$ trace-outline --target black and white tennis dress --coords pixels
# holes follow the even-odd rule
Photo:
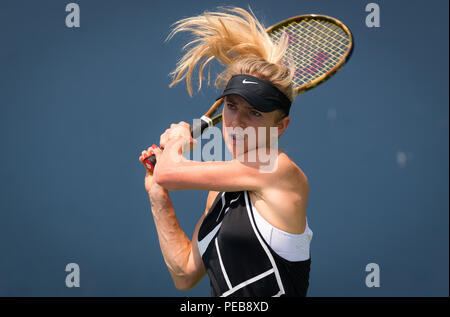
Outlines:
[[[279,296],[305,296],[309,285],[310,259],[309,245],[312,237],[312,232],[307,224],[304,234],[291,234],[280,230],[272,226],[263,218],[252,204],[248,191],[224,192],[219,193],[207,215],[204,219],[198,234],[198,247],[208,275],[210,279],[212,296],[258,297]]]

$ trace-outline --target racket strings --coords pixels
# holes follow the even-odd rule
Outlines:
[[[339,26],[325,20],[308,19],[298,22],[292,22],[274,31],[271,36],[274,41],[278,42],[285,31],[289,37],[288,55],[296,62],[295,68],[296,70],[293,80],[295,88],[308,84],[312,81],[324,76],[338,64],[344,58],[348,48],[351,44],[350,35]]]
[[[306,28],[302,25],[298,25],[303,28],[304,35],[310,43],[327,52],[333,54],[335,54],[340,57],[342,55],[339,53],[344,53],[346,47],[338,46],[340,42],[336,43],[333,36],[324,32],[313,25],[308,25],[308,28]]]
[[[299,63],[300,69],[307,70],[300,73],[300,79],[304,76],[302,84],[307,81],[309,82],[314,77],[319,77],[327,72],[328,68],[333,67],[335,63],[330,64],[329,60],[336,62],[339,55],[336,45],[334,45],[332,41],[333,35],[324,36],[324,32],[320,30],[315,26],[310,23],[305,22],[303,23],[298,23],[292,27],[293,33],[304,42],[304,44],[298,45],[293,44],[292,49],[295,53],[296,59]]]
[[[324,74],[328,71],[328,67],[320,67],[323,65],[318,65],[317,57],[312,60],[311,54],[314,56],[319,56],[323,57],[326,61],[324,66],[329,66],[329,68],[333,67],[339,60],[339,59],[345,51],[345,47],[343,50],[337,46],[333,42],[333,37],[319,30],[313,25],[308,25],[306,28],[303,24],[298,26],[303,30],[301,36],[305,37],[305,41],[311,46],[310,54],[306,54],[306,59],[308,62],[313,64],[313,67],[317,68],[317,75],[320,76]],[[336,62],[330,64],[330,60]],[[306,65],[299,64],[304,67]]]

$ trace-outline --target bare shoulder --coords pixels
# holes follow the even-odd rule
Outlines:
[[[278,159],[278,170],[279,176],[286,182],[282,182],[288,186],[293,186],[296,188],[300,188],[304,189],[309,190],[309,186],[308,179],[306,175],[302,169],[291,159],[284,153],[280,152]]]
[[[287,232],[298,234],[304,232],[306,224],[306,210],[309,193],[309,189],[308,180],[305,174],[299,166],[285,154],[280,152],[278,156],[277,167],[272,176],[273,181],[269,186],[265,187],[261,193],[253,192],[253,202],[256,208],[260,213],[269,223],[278,228]]]

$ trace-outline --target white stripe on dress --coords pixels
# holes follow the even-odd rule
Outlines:
[[[221,295],[221,297],[225,297],[248,285],[261,279],[275,272],[273,268],[269,270],[256,276],[241,283],[229,290]]]
[[[219,248],[218,243],[217,237],[216,236],[215,241],[216,251],[218,255],[219,260],[222,271],[224,277],[226,282],[229,289],[232,289],[232,285],[231,284],[226,271],[223,264]]]
[[[222,224],[222,222],[221,222],[200,241],[198,241],[198,246],[201,257],[203,255],[210,243],[213,238],[220,228]]]

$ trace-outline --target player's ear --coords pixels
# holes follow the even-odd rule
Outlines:
[[[287,128],[290,122],[290,120],[289,116],[285,116],[277,122],[278,132],[278,136],[282,136],[281,135]]]

